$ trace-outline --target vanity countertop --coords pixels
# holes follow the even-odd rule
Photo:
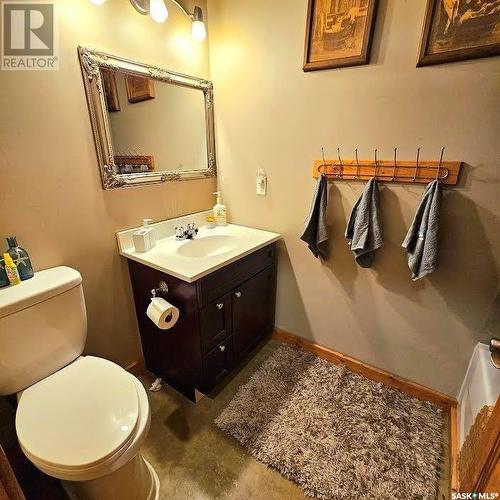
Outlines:
[[[174,220],[154,224],[157,241],[156,246],[147,252],[135,252],[131,235],[135,229],[117,233],[118,243],[121,255],[140,263],[188,282],[193,282],[255,251],[281,239],[280,234],[232,224],[209,229],[205,226],[200,228],[197,236],[190,240],[176,240],[173,231],[173,227],[187,220],[197,222],[203,213]]]

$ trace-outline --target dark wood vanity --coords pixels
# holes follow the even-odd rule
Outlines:
[[[260,340],[273,331],[274,323],[276,288],[276,244],[272,243],[191,283],[179,279],[132,260],[128,260],[143,351],[147,369],[191,399],[196,400],[196,390],[206,394],[211,391],[239,366]],[[151,290],[158,287],[160,280],[168,285],[168,292],[162,296],[180,310],[180,317],[176,325],[169,330],[159,330],[145,313],[150,302]]]

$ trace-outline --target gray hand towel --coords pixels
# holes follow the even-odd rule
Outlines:
[[[367,184],[361,196],[352,210],[346,231],[345,236],[348,240],[357,262],[362,267],[368,268],[372,265],[374,258],[375,251],[383,245],[383,241],[381,228],[378,217],[378,204],[379,197],[377,180],[373,177]]]
[[[423,197],[411,226],[402,245],[407,250],[408,264],[412,274],[412,279],[416,281],[433,272],[437,266],[438,258],[438,244],[439,222],[442,193],[442,183],[438,180],[434,180],[427,186]]]
[[[306,220],[306,225],[303,233],[300,239],[307,243],[309,248],[315,257],[320,257],[324,259],[328,258],[328,230],[326,221],[327,199],[327,181],[326,176],[322,175],[317,182],[311,206],[310,212]]]

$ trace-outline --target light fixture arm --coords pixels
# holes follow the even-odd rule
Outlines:
[[[191,22],[196,21],[203,21],[203,13],[201,7],[195,6],[193,13],[189,13],[177,0],[171,0],[183,13]],[[150,0],[130,0],[130,2],[133,6],[139,13],[144,15],[148,15],[150,10]]]
[[[170,0],[175,4],[176,4],[189,20],[192,21],[194,20],[194,14],[190,14],[177,0]],[[196,11],[196,6],[195,9]]]
[[[150,1],[148,0],[130,0],[130,2],[137,12],[143,15],[148,15],[150,10]]]

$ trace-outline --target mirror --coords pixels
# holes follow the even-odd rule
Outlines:
[[[212,82],[85,48],[79,47],[79,53],[104,190],[159,183],[167,181],[211,177],[216,176]]]

